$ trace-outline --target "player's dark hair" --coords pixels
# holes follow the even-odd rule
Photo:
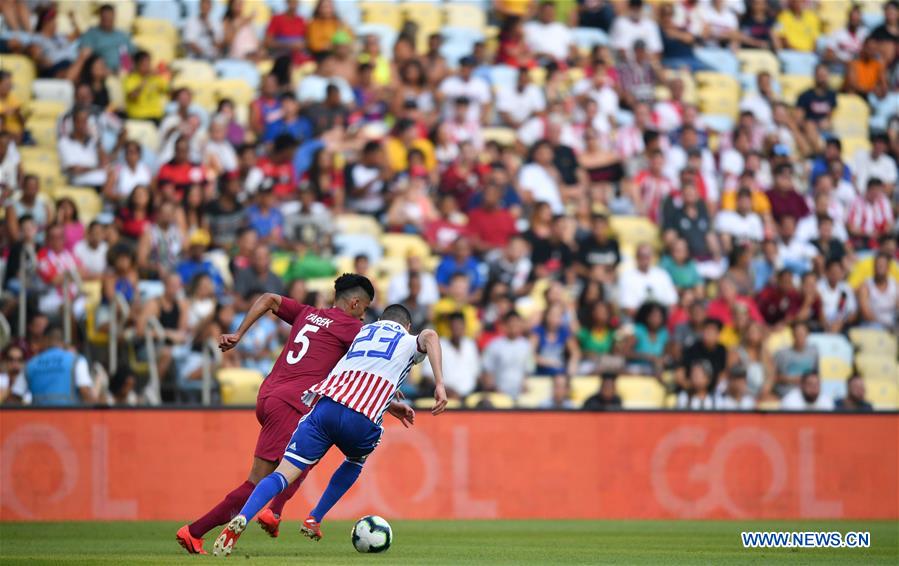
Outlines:
[[[372,284],[369,279],[362,275],[345,273],[336,279],[334,284],[335,296],[336,299],[349,297],[359,292],[363,292],[368,296],[369,300],[373,300],[375,292]]]
[[[396,322],[404,326],[410,326],[412,321],[411,314],[407,308],[400,304],[392,304],[385,309],[381,315],[380,320],[387,320]]]

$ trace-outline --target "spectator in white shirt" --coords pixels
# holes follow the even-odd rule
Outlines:
[[[820,380],[819,376],[815,372],[810,372],[803,375],[800,382],[800,387],[793,389],[782,398],[781,403],[781,409],[792,411],[831,411],[835,408],[832,398],[821,391]]]
[[[719,410],[752,410],[755,406],[755,400],[749,391],[747,381],[747,372],[745,367],[741,365],[736,365],[729,370],[727,381],[719,384],[719,391],[716,396],[715,403],[715,408]]]
[[[711,46],[728,47],[739,39],[739,23],[736,15],[723,0],[713,0],[697,7],[697,18],[702,30],[702,37]]]
[[[823,57],[826,61],[847,64],[859,55],[863,43],[868,34],[867,28],[863,24],[862,13],[859,5],[853,5],[849,12],[846,27],[834,31],[825,41],[825,51]]]
[[[780,218],[779,226],[778,256],[784,267],[797,274],[804,274],[811,269],[812,261],[818,254],[818,250],[812,245],[795,237],[796,229],[796,219],[788,214]]]
[[[227,138],[227,120],[222,116],[217,116],[212,122],[210,126],[208,140],[205,145],[204,150],[203,161],[210,170],[217,174],[228,174],[234,172],[238,169],[238,157],[236,151]]]
[[[812,213],[798,221],[794,237],[798,240],[805,242],[811,242],[819,237],[818,216],[827,216],[833,221],[833,236],[842,242],[847,242],[848,236],[845,224],[846,210],[842,204],[835,199],[831,197],[833,184],[830,175],[823,175],[816,180]]]
[[[877,133],[871,136],[871,151],[860,150],[856,153],[852,169],[856,177],[856,185],[862,189],[866,188],[870,179],[877,178],[888,186],[896,186],[898,174],[896,162],[888,152],[889,148],[889,137],[884,133]]]
[[[73,115],[73,129],[70,136],[59,138],[58,143],[58,150],[61,168],[68,178],[70,184],[77,186],[103,187],[107,179],[107,157],[100,144],[98,138],[89,134],[88,123],[89,113],[88,109],[78,108]]]
[[[643,303],[650,300],[658,302],[667,307],[673,306],[678,300],[677,292],[670,276],[665,270],[652,264],[654,254],[651,245],[643,243],[637,248],[636,257],[637,266],[623,272],[619,278],[618,287],[619,306],[632,316]]]
[[[756,89],[746,93],[740,102],[739,108],[741,112],[747,111],[752,113],[758,123],[770,130],[774,125],[773,112],[773,108],[776,98],[773,89],[773,85],[771,76],[769,72],[763,71],[757,75],[756,84]]]
[[[473,75],[476,62],[472,56],[466,56],[461,59],[460,63],[459,74],[448,77],[441,82],[438,91],[438,98],[444,102],[443,111],[444,116],[449,118],[452,114],[454,101],[461,97],[465,97],[470,101],[469,118],[476,122],[481,122],[489,117],[492,101],[492,96],[490,87],[484,79]]]
[[[830,259],[826,265],[825,277],[818,281],[817,287],[822,304],[823,315],[826,323],[826,331],[832,333],[842,332],[843,328],[855,321],[857,310],[857,305],[854,291],[844,279],[845,275],[842,262],[836,259]]]
[[[103,239],[105,227],[94,219],[88,226],[84,239],[75,244],[73,251],[76,258],[78,258],[84,271],[83,275],[84,279],[97,279],[103,276],[107,267],[107,263],[108,243]]]
[[[355,102],[355,97],[348,81],[344,77],[337,75],[337,62],[333,54],[326,53],[318,65],[314,74],[304,77],[299,84],[296,95],[297,100],[304,104],[309,103],[324,102],[327,97],[327,92],[329,85],[335,85],[338,90],[341,104],[352,106]]]
[[[197,16],[186,20],[183,31],[183,38],[186,51],[190,56],[210,60],[215,59],[220,53],[223,37],[223,29],[221,19],[211,17],[212,0],[200,0],[199,7],[199,12]]]
[[[751,242],[760,243],[764,238],[764,227],[761,217],[752,210],[752,194],[750,189],[742,188],[738,190],[735,211],[722,210],[717,213],[715,220],[715,230],[719,232],[725,249],[730,250],[735,245]]]
[[[569,49],[574,43],[573,36],[570,28],[564,24],[556,20],[555,6],[553,2],[542,2],[539,8],[537,20],[528,22],[524,27],[525,43],[536,56],[558,61],[565,60],[569,53]]]
[[[531,343],[524,335],[524,328],[522,319],[515,311],[511,311],[503,317],[504,334],[491,341],[484,350],[482,359],[483,371],[482,380],[484,388],[489,391],[499,391],[516,399],[522,392],[525,378],[534,368],[534,355]]]
[[[546,109],[546,101],[542,89],[531,82],[528,69],[520,68],[516,86],[512,88],[501,86],[497,89],[496,100],[496,105],[500,118],[504,125],[517,129],[529,118],[534,114]]]
[[[418,274],[420,281],[420,290],[417,297],[417,303],[424,306],[429,307],[438,301],[440,297],[437,283],[433,273],[425,270],[422,257],[412,254],[407,257],[407,269],[394,275],[389,282],[387,292],[387,304],[402,303],[409,296],[409,280],[410,274]]]
[[[450,332],[450,337],[441,337],[440,341],[443,354],[443,370],[446,377],[445,384],[448,397],[452,399],[463,398],[474,391],[480,372],[480,360],[478,351],[475,341],[465,335],[465,317],[460,313],[454,313],[449,316]],[[424,363],[422,369],[422,376],[433,381],[434,373],[429,361]]]
[[[153,176],[148,166],[141,161],[142,148],[137,141],[129,141],[125,143],[124,154],[124,162],[116,165],[109,174],[104,189],[104,198],[114,203],[123,204],[135,187],[141,185],[150,186]]]
[[[564,207],[561,189],[562,184],[560,176],[553,163],[553,148],[547,140],[537,141],[531,150],[532,162],[521,167],[518,178],[518,185],[526,201],[535,202],[544,202],[549,204],[554,214],[564,214]]]
[[[698,360],[689,367],[689,389],[680,392],[677,398],[677,408],[695,410],[710,410],[716,408],[714,395],[710,389],[711,379],[713,373],[713,369],[710,362],[706,360]]]
[[[647,49],[653,56],[658,57],[662,50],[662,43],[660,30],[658,24],[651,18],[644,14],[643,0],[629,0],[626,14],[618,16],[614,22],[610,34],[610,44],[622,57],[631,52],[636,41],[643,40]]]

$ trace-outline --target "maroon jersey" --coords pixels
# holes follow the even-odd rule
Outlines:
[[[267,397],[278,397],[300,411],[305,411],[301,399],[305,391],[325,378],[347,351],[362,326],[362,322],[337,308],[318,309],[282,296],[281,305],[276,315],[292,326],[289,340],[282,350],[271,371],[260,388],[257,403]]]

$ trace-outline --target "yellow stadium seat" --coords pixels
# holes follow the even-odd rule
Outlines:
[[[780,64],[777,58],[771,51],[755,49],[742,49],[737,52],[736,56],[740,64],[740,70],[742,73],[756,75],[762,72],[766,71],[775,77],[780,74]]]
[[[485,142],[495,142],[502,146],[513,146],[516,141],[516,131],[510,128],[500,127],[490,127],[482,129],[482,135]]]
[[[59,164],[59,157],[56,148],[52,148],[33,146],[21,146],[18,149],[22,162],[47,163]]]
[[[78,210],[79,219],[83,224],[87,225],[102,211],[103,205],[101,198],[94,189],[79,187],[58,187],[53,192],[53,197],[57,200],[65,197],[73,200]]]
[[[433,406],[434,402],[433,398],[427,397],[421,397],[412,401],[412,405],[415,409],[424,410],[430,410]],[[460,409],[463,405],[462,401],[458,399],[449,399],[447,403],[447,409]]]
[[[192,81],[214,81],[216,78],[216,73],[214,68],[209,62],[196,59],[182,59],[175,59],[169,66],[176,77],[183,77]]]
[[[328,295],[333,295],[334,289],[334,279],[330,277],[323,277],[319,278],[309,279],[305,281],[305,284],[307,291]]]
[[[27,104],[25,112],[29,119],[44,119],[55,120],[68,109],[66,104],[60,101],[48,100],[32,100]]]
[[[781,99],[786,103],[790,105],[794,105],[800,94],[814,86],[814,81],[813,77],[804,75],[788,75],[786,74],[779,77],[778,81],[781,91]]]
[[[582,405],[586,399],[598,392],[600,385],[600,378],[596,376],[578,376],[572,378],[570,383],[571,397],[572,401],[578,406]],[[551,382],[551,378],[542,378],[545,379]]]
[[[222,368],[215,374],[220,386],[222,405],[250,405],[254,404],[264,377],[259,371],[243,368]]]
[[[399,31],[403,22],[403,13],[400,5],[386,2],[363,2],[361,5],[363,20],[365,23],[385,25]]]
[[[133,22],[133,30],[135,35],[144,35],[153,36],[166,39],[173,43],[178,43],[178,31],[172,22],[164,19],[157,19],[141,17],[136,17]]]
[[[855,357],[855,364],[860,375],[866,379],[884,379],[899,382],[899,365],[893,356],[874,354],[861,354]]]
[[[793,343],[792,331],[788,326],[769,335],[765,342],[765,346],[769,353],[773,354],[780,350],[791,347]]]
[[[547,76],[547,70],[543,67],[538,66],[533,68],[529,72],[529,76],[532,82],[537,86],[541,88],[545,85],[546,80]]]
[[[114,109],[119,110],[123,110],[125,106],[125,98],[123,86],[121,80],[116,76],[111,76],[106,78],[105,85],[109,93],[110,101],[110,106]]]
[[[397,274],[405,271],[407,266],[407,262],[405,258],[393,256],[383,257],[374,267],[375,271],[382,277],[390,278]],[[352,268],[351,268],[345,271],[352,272]]]
[[[854,136],[841,139],[842,147],[842,156],[845,161],[852,162],[856,154],[860,150],[869,151],[871,148],[871,144],[868,138]]]
[[[825,356],[819,357],[818,363],[818,372],[821,379],[826,380],[845,381],[852,373],[852,366],[845,360],[835,356]]]
[[[156,152],[160,142],[158,130],[154,122],[146,120],[126,120],[125,125],[125,129],[129,140],[133,140],[150,149]]]
[[[22,168],[25,173],[37,176],[38,178],[41,192],[51,195],[53,195],[57,189],[65,185],[65,179],[60,169],[59,163],[50,161],[45,162],[28,160],[22,159]]]
[[[12,91],[20,101],[28,101],[31,97],[31,86],[36,77],[36,69],[32,60],[25,55],[3,54],[0,58],[0,69],[11,72],[13,83]]]
[[[210,112],[215,110],[217,105],[217,92],[215,88],[216,79],[194,80],[186,75],[177,75],[173,81],[172,86],[173,89],[186,88],[190,90],[193,98],[193,102],[202,108]]]
[[[517,405],[522,408],[536,408],[551,398],[552,394],[552,379],[536,377],[528,377],[525,382],[525,392],[520,395],[517,399]]]
[[[614,215],[609,217],[610,225],[612,232],[617,236],[619,241],[623,245],[635,246],[643,243],[649,243],[657,250],[660,246],[659,231],[658,227],[647,218],[638,216],[622,216]]]
[[[666,389],[656,378],[645,376],[621,376],[616,379],[616,388],[625,408],[636,408],[640,409],[661,408],[665,399]]]
[[[895,380],[887,380],[865,379],[866,396],[868,400],[877,410],[894,410],[899,409],[899,383]]]
[[[247,8],[254,18],[253,21],[256,27],[264,30],[268,25],[271,18],[271,8],[267,3],[259,1],[261,2],[247,2]]]
[[[131,30],[135,20],[137,12],[137,6],[135,0],[117,0],[114,4],[115,10],[115,28],[127,33]]]
[[[30,132],[34,140],[39,147],[48,148],[55,148],[57,143],[57,124],[55,119],[35,119],[27,121],[27,128]]]
[[[780,403],[778,400],[768,399],[767,400],[759,401],[756,406],[756,409],[760,411],[768,411],[775,412],[780,410]]]
[[[484,31],[486,27],[486,12],[477,5],[461,3],[446,3],[444,7],[446,23],[447,26],[460,27],[473,29],[479,31]]]
[[[92,281],[83,281],[81,287],[81,291],[85,298],[88,304],[92,304],[94,305],[99,304],[102,298],[102,282],[98,280]]]
[[[246,81],[239,79],[217,79],[214,84],[214,90],[217,100],[221,100],[225,98],[231,99],[235,105],[247,105],[251,103],[256,95],[255,90]]]
[[[711,115],[724,116],[735,119],[739,116],[739,91],[724,90],[713,87],[700,87],[697,93],[699,107],[702,113]]]
[[[382,234],[382,228],[376,219],[372,216],[357,214],[342,214],[336,218],[336,224],[338,232],[342,234],[362,234],[369,235],[376,238]]]
[[[74,31],[69,16],[70,12],[78,24],[78,28],[83,31],[88,29],[98,21],[95,9],[95,2],[83,0],[57,0],[56,5],[57,11],[59,15],[56,20],[57,29],[56,33],[60,35],[69,35]]]
[[[864,328],[859,327],[849,330],[849,338],[852,344],[859,349],[860,354],[871,354],[887,356],[895,358],[899,349],[897,345],[897,338],[888,331],[871,328]]]
[[[464,403],[467,408],[478,408],[478,405],[482,403],[488,404],[489,408],[500,409],[510,409],[515,407],[515,402],[510,396],[502,393],[494,392],[479,392],[468,395],[465,399]]]
[[[439,5],[435,3],[406,3],[402,5],[404,20],[413,22],[418,26],[417,45],[418,50],[422,52],[427,51],[427,46],[428,36],[433,33],[439,33],[442,27],[444,15]]]
[[[740,88],[739,82],[733,77],[726,74],[708,71],[699,71],[694,76],[698,88],[707,88],[729,93],[739,98]]]
[[[833,128],[835,134],[840,138],[855,137],[868,138],[868,126],[870,111],[866,102],[856,95],[848,94],[839,94],[837,98],[837,107],[832,116]]]
[[[175,59],[176,46],[177,40],[172,40],[165,36],[142,34],[133,36],[132,41],[137,48],[147,51],[151,56],[151,63],[154,67],[161,62],[169,63]]]
[[[409,234],[389,233],[383,234],[380,238],[380,242],[385,251],[385,256],[392,257],[405,258],[412,254],[422,257],[426,257],[430,255],[430,247],[420,236]]]

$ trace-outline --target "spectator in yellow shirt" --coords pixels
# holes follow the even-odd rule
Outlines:
[[[0,71],[0,128],[9,132],[17,143],[21,143],[22,139],[24,121],[21,110],[22,108],[22,103],[12,91],[13,86],[11,73],[7,71]]]
[[[788,0],[786,9],[778,15],[775,30],[775,34],[781,41],[784,49],[806,52],[814,52],[817,40],[821,33],[821,25],[818,16],[811,9],[804,9],[807,0]]]
[[[126,94],[126,112],[129,118],[159,121],[164,115],[165,105],[167,100],[168,82],[164,77],[152,70],[150,55],[147,51],[140,51],[135,54],[134,59],[135,68],[133,72],[129,73],[124,80],[124,90]]]
[[[319,0],[306,31],[306,40],[309,51],[318,58],[321,54],[331,48],[334,36],[340,29],[353,36],[344,22],[342,22],[335,10],[333,0]]]
[[[437,165],[433,143],[427,139],[420,137],[418,125],[413,120],[407,119],[402,119],[397,124],[392,135],[386,140],[386,151],[389,164],[392,170],[399,172],[406,171],[408,167],[408,152],[413,149],[417,149],[423,154],[426,168],[429,173],[435,170]]]
[[[469,303],[469,291],[470,285],[468,276],[460,272],[451,277],[446,296],[437,301],[433,308],[433,318],[435,329],[441,335],[450,336],[450,317],[455,313],[461,313],[465,321],[465,335],[470,338],[476,338],[480,332],[481,327],[476,308]]]

